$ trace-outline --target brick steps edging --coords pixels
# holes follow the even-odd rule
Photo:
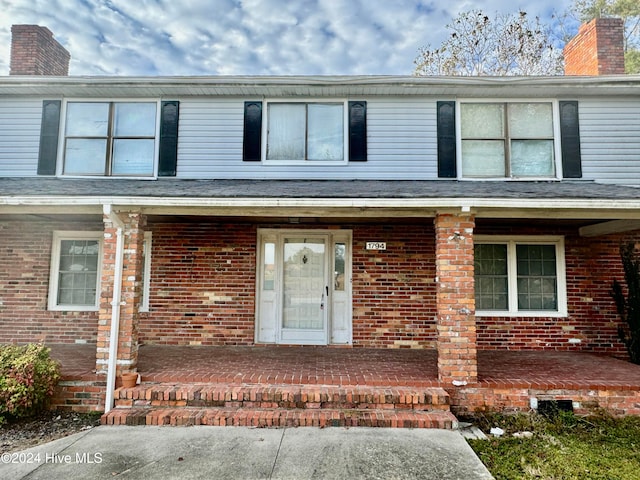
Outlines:
[[[360,409],[350,410],[324,409],[320,410],[300,409],[211,408],[180,407],[178,408],[117,408],[102,416],[101,421],[102,425],[155,425],[188,426],[200,425],[217,426],[282,427],[302,427],[306,426],[321,427],[370,427],[393,428],[423,428],[454,429],[458,426],[457,420],[451,412],[445,411],[396,410]]]
[[[143,384],[132,388],[122,388],[115,391],[115,406],[122,408],[145,407],[209,407],[307,409],[359,409],[434,410],[449,411],[450,406],[449,394],[443,389],[434,387],[421,389],[414,388],[341,386],[293,385],[240,385],[218,384]]]

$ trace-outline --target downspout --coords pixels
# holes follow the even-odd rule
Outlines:
[[[112,309],[111,324],[109,342],[108,364],[106,389],[105,410],[106,414],[112,409],[114,401],[115,380],[118,349],[119,323],[120,318],[121,292],[123,272],[124,240],[123,230],[124,228],[124,223],[112,209],[111,204],[106,204],[102,206],[104,214],[109,217],[113,225],[117,227],[116,234],[116,246],[113,285],[113,295],[111,303]]]

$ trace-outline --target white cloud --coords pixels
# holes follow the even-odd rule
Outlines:
[[[497,12],[514,13],[519,7],[509,0],[450,0],[446,3],[431,0],[265,0],[0,0],[0,75],[9,74],[10,25],[25,23],[47,26],[72,55],[71,75],[197,75],[302,74],[411,74],[418,48],[430,44],[435,47],[446,37],[445,25],[461,11],[480,8],[489,14]],[[554,8],[562,13],[573,0],[541,0],[521,7],[532,15],[542,15],[546,20]]]

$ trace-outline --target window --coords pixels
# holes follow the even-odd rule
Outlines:
[[[553,106],[552,102],[539,102],[523,103],[460,103],[461,159],[462,176],[468,178],[556,178],[556,149]]]
[[[99,289],[100,269],[102,253],[102,232],[54,232],[52,254],[49,299],[49,310],[97,310],[99,302]]]
[[[154,172],[155,157],[157,104],[153,102],[67,102],[66,112],[63,175],[100,176],[152,176]]]
[[[140,306],[140,311],[145,312],[149,311],[150,278],[151,270],[151,262],[152,232],[144,232],[143,253],[143,261],[142,284],[142,288]]]
[[[475,260],[475,291],[476,309],[479,315],[493,315],[514,314],[528,316],[540,316],[544,315],[559,316],[566,315],[566,294],[564,264],[564,249],[562,239],[557,237],[542,238],[538,237],[520,237],[509,239],[486,237],[478,237],[474,248]]]
[[[266,160],[342,161],[345,157],[345,132],[344,103],[269,103],[267,107],[268,117]]]

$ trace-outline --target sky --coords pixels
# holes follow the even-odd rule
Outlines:
[[[412,75],[420,46],[438,47],[448,35],[446,25],[461,12],[479,9],[492,16],[497,12],[505,14],[515,13],[520,9],[550,25],[552,13],[564,13],[574,0],[514,0],[111,0],[0,0],[0,75],[9,75],[11,24],[33,24],[46,26],[71,54],[70,75],[149,76],[232,75]]]

